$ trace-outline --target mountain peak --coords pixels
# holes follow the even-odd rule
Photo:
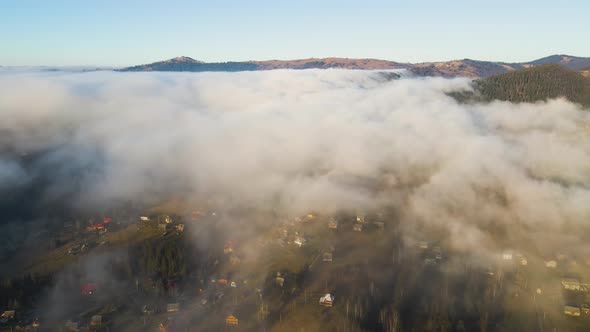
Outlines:
[[[202,63],[204,62],[200,61],[194,59],[190,57],[184,56],[179,56],[166,61],[169,62],[178,62],[197,63]]]

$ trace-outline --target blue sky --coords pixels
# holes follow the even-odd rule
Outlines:
[[[468,58],[486,60],[525,61],[557,53],[590,57],[589,33],[590,29],[590,1],[491,1],[436,0],[392,1],[303,0],[297,1],[123,1],[1,0],[0,5],[0,65],[98,65],[119,66],[146,63],[183,55],[206,61],[285,59],[334,56],[379,58],[405,62],[414,62]]]

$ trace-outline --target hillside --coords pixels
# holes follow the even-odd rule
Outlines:
[[[480,61],[467,59],[453,61],[441,62],[422,63],[413,65],[412,70],[415,73],[420,76],[465,77],[486,77],[524,68],[524,64],[513,64],[498,62]]]
[[[215,71],[225,71],[229,72],[283,69],[326,69],[331,68],[373,70],[405,68],[420,76],[463,77],[482,78],[544,64],[559,64],[576,71],[587,70],[590,66],[590,58],[577,57],[566,55],[554,55],[525,63],[510,63],[490,61],[482,61],[467,59],[449,61],[418,63],[414,64],[375,59],[327,58],[315,58],[288,60],[276,60],[229,62],[217,62],[207,63],[187,57],[179,57],[164,61],[156,62],[150,64],[140,65],[119,69],[119,71],[185,71],[192,72]]]
[[[246,71],[259,70],[258,66],[254,63],[250,62],[229,62],[207,63],[187,57],[182,56],[167,60],[144,65],[141,65],[120,69],[120,71],[179,71],[194,72],[217,71],[227,72],[240,71]]]
[[[259,61],[253,62],[258,65],[261,70],[284,69],[307,69],[311,68],[324,69],[330,68],[353,69],[378,70],[379,69],[393,69],[406,68],[407,65],[385,60],[373,59],[360,59],[338,58],[309,58],[311,59],[288,60],[275,60]]]
[[[502,100],[514,102],[533,102],[555,98],[564,97],[573,102],[579,103],[585,106],[590,106],[590,79],[577,72],[557,64],[544,64],[512,72],[497,75],[475,81],[476,89],[484,100]]]
[[[579,71],[584,69],[588,70],[590,67],[590,58],[578,57],[567,55],[554,55],[535,60],[528,63],[530,65],[555,64],[559,64],[568,68]]]

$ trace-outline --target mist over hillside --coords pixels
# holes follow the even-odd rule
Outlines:
[[[132,75],[109,73],[40,76],[35,74],[1,78],[0,106],[5,116],[1,126],[3,155],[1,172],[3,193],[15,192],[37,180],[44,184],[38,200],[52,203],[68,196],[68,206],[84,209],[137,198],[154,199],[177,192],[203,197],[218,196],[230,204],[265,205],[291,212],[309,209],[333,211],[343,207],[370,208],[394,202],[409,219],[418,218],[444,224],[461,224],[476,237],[484,236],[477,227],[492,220],[512,225],[544,225],[552,229],[566,223],[583,224],[590,211],[582,202],[588,197],[586,165],[588,161],[587,126],[588,114],[561,100],[534,105],[495,103],[484,105],[459,105],[445,92],[471,89],[467,80],[423,79],[384,80],[380,72],[327,71],[275,72],[221,74],[154,74]],[[484,199],[490,190],[504,197],[499,203]]]
[[[0,75],[0,196],[1,229],[42,220],[60,222],[81,215],[103,214],[114,206],[149,207],[175,197],[207,206],[219,216],[212,227],[216,238],[199,226],[188,232],[186,248],[193,248],[195,260],[216,261],[201,253],[209,248],[222,248],[224,242],[212,239],[234,239],[243,245],[242,268],[267,254],[257,237],[288,219],[305,214],[324,216],[386,212],[392,219],[391,230],[382,236],[383,251],[353,251],[363,255],[348,257],[374,276],[392,255],[395,269],[374,281],[383,291],[391,289],[402,305],[370,303],[371,317],[379,317],[380,312],[411,312],[421,292],[400,294],[402,249],[414,246],[429,235],[423,229],[435,229],[445,250],[464,258],[450,259],[439,275],[456,277],[467,263],[482,269],[497,263],[503,251],[522,247],[530,261],[565,252],[580,261],[590,252],[586,236],[590,217],[590,113],[564,99],[552,99],[532,104],[501,101],[467,104],[458,102],[448,94],[474,92],[470,79],[414,78],[405,71],[279,70],[232,73],[140,73],[96,72],[92,73],[30,72]],[[80,299],[63,296],[75,281],[93,274],[94,267],[101,271],[109,258],[91,255],[88,262],[81,260],[78,267],[62,272],[42,305],[56,310],[52,317],[65,317]],[[284,321],[299,321],[281,310],[303,303],[285,301],[269,324],[285,329]],[[300,271],[273,264],[273,270],[255,270],[261,280],[279,272],[304,275],[311,265]],[[477,311],[474,305],[466,319],[458,313],[449,313],[453,324],[477,325]],[[408,329],[421,326],[423,317],[409,317],[395,323]],[[378,323],[364,321],[360,316],[346,323],[369,330]],[[345,281],[336,281],[332,291],[349,296]],[[245,267],[231,275],[237,279],[255,279]],[[256,317],[235,303],[218,314],[236,311]],[[111,285],[114,295],[120,289],[135,289],[119,280]],[[200,267],[194,272],[208,282],[210,271]],[[304,283],[324,290],[324,278]],[[489,317],[500,323],[507,317],[498,310]],[[153,250],[134,247],[121,257]],[[175,252],[164,239],[153,246]],[[333,243],[338,248],[357,242],[353,240]],[[287,282],[303,289],[297,278]],[[292,297],[308,295],[293,289]]]

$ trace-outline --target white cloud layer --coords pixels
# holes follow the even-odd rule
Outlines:
[[[340,208],[368,208],[393,203],[407,222],[416,220],[445,225],[456,238],[465,237],[464,243],[486,243],[485,227],[491,223],[526,228],[560,229],[566,225],[585,228],[590,217],[590,119],[588,113],[561,99],[537,104],[513,104],[505,102],[462,106],[444,93],[470,87],[468,80],[439,78],[387,80],[381,72],[334,70],[279,71],[228,73],[17,73],[0,75],[0,146],[5,152],[0,159],[0,191],[7,191],[25,182],[39,172],[54,172],[46,195],[59,197],[60,193],[71,191],[71,174],[78,174],[76,191],[79,204],[135,198],[142,195],[188,191],[199,197],[219,196],[236,203],[274,205],[289,211],[308,210],[333,211]],[[34,165],[24,165],[18,156],[44,151],[43,158]]]

